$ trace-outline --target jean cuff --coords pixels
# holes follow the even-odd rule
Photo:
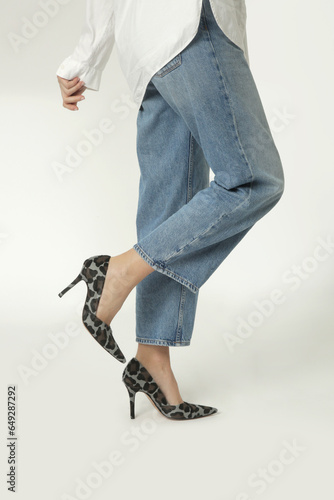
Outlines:
[[[187,287],[192,293],[197,293],[200,289],[188,280],[180,276],[170,269],[171,268],[166,267],[165,263],[155,261],[136,243],[133,247],[142,258],[152,267],[157,271],[168,276],[183,285]]]
[[[190,341],[176,341],[172,340],[154,339],[150,339],[142,338],[137,336],[136,338],[136,342],[144,344],[154,345],[165,346],[188,346],[190,345]]]

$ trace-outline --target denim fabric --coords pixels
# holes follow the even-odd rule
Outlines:
[[[284,187],[284,176],[281,160],[273,139],[253,76],[242,50],[227,37],[217,24],[208,0],[204,0],[197,34],[186,48],[153,76],[147,87],[137,119],[137,152],[141,175],[140,179],[137,218],[137,242],[133,247],[155,270],[136,286],[136,342],[174,346],[189,345],[193,332],[199,289],[208,279],[254,224],[272,209],[282,195]],[[209,169],[215,174],[213,180],[209,182]]]

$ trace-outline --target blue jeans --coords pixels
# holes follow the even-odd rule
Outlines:
[[[199,290],[212,274],[257,221],[270,211],[282,196],[284,185],[284,176],[280,157],[274,142],[253,77],[242,50],[225,35],[216,22],[208,0],[204,0],[197,34],[187,47],[154,75],[148,85],[137,118],[137,152],[140,169],[140,179],[137,218],[137,242],[133,247],[144,260],[155,270],[136,286],[136,341],[140,343],[173,346],[189,345],[193,331]],[[214,175],[213,181],[209,182],[210,167]]]

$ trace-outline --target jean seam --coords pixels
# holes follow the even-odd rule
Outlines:
[[[194,139],[191,133],[189,135],[189,146],[188,169],[187,189],[186,198],[186,204],[191,200],[193,193],[193,167],[194,163],[193,152],[193,147]],[[182,337],[182,331],[184,315],[184,310],[186,298],[186,290],[184,285],[181,285],[179,310],[178,321],[176,336],[176,341],[180,342]]]
[[[194,140],[192,135],[190,132],[189,148],[188,169],[187,193],[186,202],[187,203],[191,200],[192,196],[192,188],[193,182],[192,184],[193,178],[192,179],[193,173],[193,140]]]
[[[204,31],[208,31],[206,16],[205,6],[204,5],[204,1],[202,1],[202,12],[200,13],[204,15],[201,15],[201,20],[202,28]]]
[[[187,286],[193,293],[197,293],[199,289],[198,287],[188,280],[166,267],[165,262],[158,262],[153,259],[140,247],[137,242],[133,247],[142,257],[150,265],[156,270],[174,279],[181,284]]]
[[[180,301],[179,305],[178,324],[177,323],[176,340],[177,342],[181,342],[182,336],[182,331],[184,315],[184,310],[186,298],[186,287],[183,285],[181,285]]]

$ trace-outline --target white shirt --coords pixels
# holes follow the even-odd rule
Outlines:
[[[74,52],[61,63],[56,74],[69,80],[77,76],[83,81],[88,89],[99,90],[102,73],[109,59],[112,49],[116,45],[120,66],[129,86],[134,102],[140,107],[147,85],[154,74],[187,46],[197,33],[201,12],[202,0],[86,0],[86,17],[80,38]],[[243,50],[246,59],[249,64],[246,28],[246,11],[245,0],[210,0],[211,7],[218,24],[228,38]]]

